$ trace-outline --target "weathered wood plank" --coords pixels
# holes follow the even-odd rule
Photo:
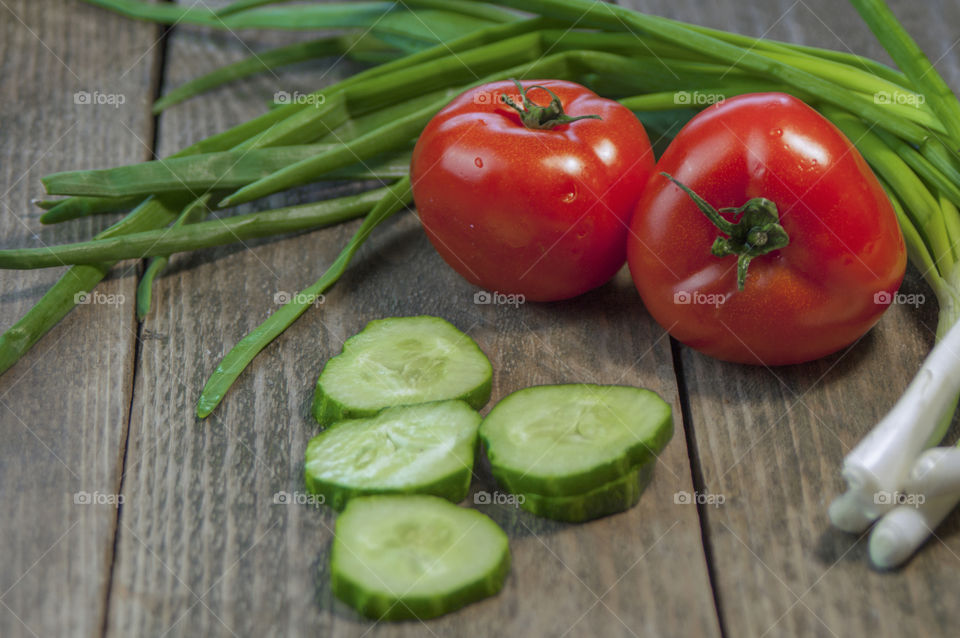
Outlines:
[[[323,360],[370,318],[418,312],[442,314],[470,332],[491,355],[499,372],[494,398],[527,384],[579,379],[647,384],[677,403],[666,339],[644,314],[625,279],[574,303],[516,309],[472,306],[472,292],[432,252],[409,215],[380,232],[321,310],[313,311],[258,360],[209,425],[195,424],[191,405],[217,357],[273,308],[273,294],[306,286],[345,240],[352,226],[240,251],[225,249],[176,260],[173,272],[158,284],[157,313],[147,323],[135,403],[109,628],[111,635],[301,633],[320,630],[336,635],[362,635],[370,626],[332,598],[325,584],[325,558],[334,517],[327,512],[273,504],[273,493],[303,491],[299,475],[303,450],[313,427],[308,414],[312,382]],[[920,630],[944,633],[956,614],[940,594],[957,565],[956,515],[941,536],[948,544],[929,548],[897,577],[881,576],[867,569],[863,544],[828,530],[824,508],[840,485],[835,473],[842,455],[891,404],[930,346],[933,307],[896,309],[850,354],[774,373],[713,362],[685,349],[682,354],[700,469],[707,492],[725,495],[725,505],[705,512],[721,608],[729,635],[883,635]],[[42,436],[38,443],[9,412],[0,497],[13,516],[2,519],[5,554],[15,557],[4,581],[2,635],[28,634],[17,613],[36,634],[96,633],[112,531],[112,513],[72,507],[70,475],[50,454],[83,466],[77,484],[91,492],[114,486],[126,411],[110,387],[129,399],[130,344],[99,313],[81,333],[83,308],[55,331],[31,357],[0,380],[4,401],[20,400],[18,415]],[[679,431],[640,506],[627,514],[580,527],[552,525],[506,508],[486,508],[512,533],[515,564],[505,595],[428,624],[379,625],[370,634],[561,633],[574,622],[570,635],[615,635],[644,630],[653,635],[714,635],[716,630],[694,509],[672,505],[677,490],[692,490]],[[753,34],[782,38],[840,48],[836,33],[855,51],[883,57],[850,8],[823,1],[767,4],[663,2],[644,5],[647,10]],[[163,121],[162,154],[260,111],[252,101],[268,99],[275,88],[312,88],[319,74],[297,73],[245,83],[171,112]],[[170,55],[176,82],[246,52],[228,33],[208,37],[184,29]],[[936,60],[954,42],[957,7],[941,2],[918,6],[900,1],[894,7]],[[48,284],[51,273],[6,274],[1,312],[8,326]],[[59,131],[71,122],[58,111],[35,127],[31,112],[2,129],[8,172],[31,147],[7,131]],[[117,154],[125,133],[99,123],[85,127],[102,133],[81,145],[103,144],[92,163],[109,165],[143,156],[134,147],[128,158]],[[110,377],[76,395],[50,392],[55,372],[71,371],[65,360],[86,378]],[[0,113],[20,113],[26,92],[50,88],[23,81],[0,89]],[[38,164],[30,181],[50,170],[76,166],[77,150],[62,158],[52,153]],[[64,24],[24,4],[11,6],[29,24]],[[91,229],[79,224],[51,234],[55,242],[86,236]],[[32,192],[7,174],[3,183],[17,185],[5,201],[24,202]],[[948,54],[939,64],[955,88],[960,70]],[[59,523],[77,524],[44,556]],[[2,40],[4,69],[13,61],[13,36]],[[8,245],[29,245],[29,234],[9,231]],[[100,290],[133,293],[129,278]],[[111,320],[132,330],[129,306]],[[19,45],[35,65],[48,52]],[[94,55],[80,45],[75,52],[52,47],[59,56]],[[94,359],[91,348],[110,343],[109,355]],[[85,433],[80,445],[63,444],[77,429]],[[905,289],[930,294],[913,278]],[[111,68],[101,79],[107,87],[116,75]],[[5,291],[22,285],[27,291],[16,297]],[[616,583],[601,605],[593,601]],[[46,599],[58,600],[61,611],[54,612]]]
[[[0,380],[0,429],[3,433],[3,456],[0,462],[0,553],[5,567],[0,572],[0,636],[92,636],[101,633],[117,511],[113,504],[75,504],[74,495],[83,491],[94,501],[112,499],[117,492],[130,401],[136,330],[132,305],[135,277],[128,263],[97,289],[91,304],[77,308]],[[131,23],[78,2],[8,0],[0,6],[0,192],[0,234],[4,246],[41,246],[88,238],[108,220],[92,220],[42,228],[30,199],[43,193],[38,178],[53,171],[143,160],[149,156],[152,122],[148,109],[156,55],[151,46],[159,35],[155,26]],[[0,273],[0,329],[6,329],[22,316],[65,269]]]
[[[673,506],[674,492],[692,487],[668,340],[644,313],[626,277],[576,302],[515,308],[474,305],[474,290],[444,265],[426,241],[414,216],[408,213],[377,233],[320,309],[313,309],[259,357],[208,423],[196,423],[192,410],[201,386],[221,354],[274,309],[274,294],[302,289],[329,263],[356,225],[258,245],[249,250],[222,249],[176,260],[173,271],[157,283],[157,313],[147,320],[132,415],[118,553],[108,631],[110,635],[213,635],[516,635],[569,636],[719,635],[695,510]],[[334,517],[328,510],[272,503],[275,492],[303,493],[302,460],[307,441],[317,429],[308,413],[315,379],[323,362],[371,318],[421,313],[445,316],[474,337],[495,362],[494,400],[528,384],[579,381],[616,382],[650,386],[675,405],[678,430],[639,506],[626,514],[582,526],[555,525],[503,506],[485,508],[510,533],[515,564],[503,595],[430,623],[371,624],[334,599],[327,584],[327,559]],[[277,88],[307,90],[322,80],[322,68],[253,80],[173,110],[162,118],[160,147],[163,154],[257,112]],[[186,28],[170,38],[169,73],[177,82],[246,52],[226,35],[214,40]],[[259,34],[249,41],[260,47],[278,39]],[[475,489],[492,490],[488,475]]]
[[[720,363],[683,348],[682,366],[690,403],[695,444],[706,492],[725,496],[723,506],[706,508],[706,528],[726,634],[732,636],[860,636],[947,635],[960,619],[958,609],[943,604],[943,593],[954,584],[960,547],[956,534],[958,518],[955,512],[938,536],[911,564],[893,576],[869,569],[865,541],[831,530],[826,513],[829,502],[842,488],[838,471],[844,454],[885,414],[908,383],[932,345],[936,306],[932,294],[912,272],[902,290],[927,296],[922,308],[895,306],[872,332],[848,352],[806,365],[768,370]],[[861,53],[880,59],[888,58],[848,4],[829,1],[746,3],[732,1],[712,3],[666,1],[641,3],[647,10],[720,28]],[[959,12],[956,3],[896,1],[890,4],[940,67],[955,89],[960,87],[960,67],[955,53],[943,56],[956,43]]]

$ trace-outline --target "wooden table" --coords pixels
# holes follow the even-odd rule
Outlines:
[[[868,566],[865,540],[830,529],[825,508],[842,487],[837,470],[843,456],[892,405],[933,343],[936,307],[932,294],[911,269],[903,291],[927,296],[921,307],[894,306],[875,329],[847,351],[813,363],[774,370],[718,363],[677,344],[647,315],[626,274],[573,302],[518,307],[474,305],[474,289],[444,265],[425,239],[414,215],[404,214],[377,232],[327,299],[263,352],[207,423],[192,415],[199,390],[222,354],[276,308],[274,294],[302,289],[329,263],[356,225],[176,257],[156,286],[154,312],[141,324],[134,317],[133,295],[142,263],[124,262],[97,290],[105,295],[74,311],[0,380],[3,450],[0,456],[0,636],[276,636],[852,636],[955,635],[960,616],[955,594],[960,558],[959,516],[954,512],[929,545],[901,571],[880,574]],[[580,527],[544,521],[508,506],[481,506],[510,533],[514,564],[503,594],[432,622],[375,625],[360,618],[330,594],[327,560],[334,514],[324,509],[273,503],[276,492],[302,493],[303,449],[316,428],[309,411],[315,378],[323,362],[370,319],[421,313],[445,316],[474,337],[495,363],[494,400],[529,384],[585,381],[649,386],[673,403],[677,430],[639,507]],[[332,82],[351,67],[306,65],[223,88],[152,119],[148,108],[160,89],[302,34],[228,33],[183,26],[165,37],[154,25],[132,22],[75,1],[1,0],[0,5],[0,232],[3,247],[48,245],[86,238],[112,220],[99,218],[43,228],[29,198],[41,194],[40,176],[61,169],[104,167],[168,155],[189,143],[260,113],[276,89],[307,91]],[[886,57],[853,10],[838,0],[637,0],[632,4],[658,14],[750,34]],[[960,5],[950,0],[896,0],[893,7],[956,89],[960,88]],[[0,273],[0,328],[10,327],[62,273],[57,270]],[[125,96],[122,106],[76,104],[78,90]],[[722,497],[722,505],[677,504],[680,491]],[[321,192],[315,187],[269,200],[272,205],[310,200]],[[91,506],[75,503],[77,493],[90,493]]]

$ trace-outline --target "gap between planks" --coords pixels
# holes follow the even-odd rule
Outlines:
[[[115,493],[122,495],[126,473],[127,456],[132,415],[135,401],[136,385],[142,350],[142,342],[143,320],[137,318],[130,382],[129,402],[126,412],[126,418],[121,438],[119,474],[116,480]],[[120,523],[124,507],[122,502],[117,505],[109,554],[107,555],[105,596],[102,605],[100,632],[101,638],[106,638],[109,626],[110,603],[112,598],[114,576],[119,540]],[[155,29],[156,39],[150,95],[147,105],[148,112],[152,109],[152,105],[161,95],[166,68],[167,48],[170,35],[175,27],[158,24]],[[149,159],[157,159],[159,120],[162,114],[151,115],[149,119],[151,125],[150,136]],[[138,286],[144,270],[143,260],[139,260],[137,271],[137,282]],[[170,0],[160,0],[166,3]]]

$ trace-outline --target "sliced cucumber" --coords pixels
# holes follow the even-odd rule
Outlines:
[[[332,590],[336,596],[366,616],[385,620],[437,617],[500,591],[509,570],[510,556],[507,536],[490,518],[475,510],[460,507],[434,496],[372,496],[353,499],[336,521],[331,557]]]
[[[493,475],[501,486],[513,493],[531,493],[547,496],[569,496],[586,492],[621,478],[659,453],[671,438],[673,429],[670,406],[651,391],[632,387],[578,384],[574,385],[536,386],[518,391],[501,400],[486,417],[480,428],[480,436],[486,448]]]
[[[458,503],[466,497],[471,479],[477,443],[477,429],[481,420],[479,414],[463,401],[445,401],[386,409],[372,417],[338,422],[312,439],[306,449],[305,478],[308,489],[325,497],[325,503],[339,510],[352,497],[373,494],[406,493],[433,494]]]
[[[314,417],[323,425],[349,418],[371,416],[386,407],[453,399],[462,399],[477,410],[487,403],[491,392],[492,368],[488,359],[473,340],[448,322],[438,317],[418,316],[370,321],[361,332],[346,341],[342,353],[327,362],[317,382],[313,408]]]
[[[637,504],[643,491],[651,479],[655,462],[650,461],[620,478],[583,494],[567,496],[547,496],[531,493],[524,494],[520,507],[538,516],[571,523],[583,522],[627,510]]]

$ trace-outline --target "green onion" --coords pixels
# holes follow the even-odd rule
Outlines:
[[[190,81],[165,94],[155,102],[152,109],[154,114],[158,114],[164,110],[199,94],[225,84],[263,71],[322,57],[337,55],[363,58],[374,53],[386,53],[395,51],[379,43],[369,35],[349,35],[324,38],[290,45],[255,54],[240,61],[219,68],[212,72]]]
[[[57,200],[35,200],[35,204],[47,210],[40,218],[42,224],[53,224],[92,215],[116,212],[131,209],[140,202],[142,198],[138,196],[113,198],[97,197],[73,197]]]
[[[78,266],[69,269],[35,306],[0,337],[0,374],[12,367],[32,346],[76,305],[77,294],[89,292],[105,276],[114,263],[107,262],[102,264]],[[272,127],[302,109],[302,105],[293,104],[269,112],[261,116],[194,144],[178,153],[174,157],[213,151],[223,151],[252,139],[269,140]],[[125,218],[100,234],[97,238],[107,238],[126,233],[154,229],[173,221],[184,204],[175,198],[162,199],[150,197],[139,205]],[[497,36],[501,31],[515,33],[537,26],[536,20],[481,30],[446,46],[440,45],[409,57],[407,61],[421,62],[445,55],[450,55],[460,47],[467,47]],[[68,198],[47,212],[48,221],[60,215],[68,217],[115,209],[116,199],[80,198]],[[405,66],[401,60],[359,73],[338,85],[342,86],[377,76]],[[122,2],[99,2],[101,6],[124,5],[128,10],[135,4],[142,8],[177,8],[173,6]],[[119,209],[137,204],[130,198],[122,198]]]
[[[197,200],[186,209],[170,228],[143,231],[62,246],[0,250],[0,269],[29,269],[61,266],[67,264],[93,264],[108,261],[155,256],[167,256],[175,253],[222,245],[250,239],[294,232],[327,226],[352,219],[367,211],[388,194],[387,189],[379,189],[361,194],[308,204],[205,221],[185,222],[204,213],[204,197]]]
[[[735,68],[753,72],[765,77],[775,77],[809,94],[817,95],[823,101],[842,108],[854,107],[851,111],[872,121],[911,142],[920,144],[928,135],[921,126],[892,117],[878,105],[870,103],[851,105],[847,91],[833,83],[756,51],[731,44],[676,22],[632,11],[626,8],[590,0],[500,0],[499,4],[618,31],[634,29],[682,47],[702,51],[704,55],[729,64]]]
[[[912,493],[924,493],[926,497],[934,497],[960,493],[960,447],[935,447],[927,450],[918,457],[912,468],[906,487]]]
[[[295,146],[259,148],[253,150],[198,154],[184,157],[150,161],[110,169],[62,172],[45,176],[42,181],[48,193],[54,195],[90,195],[108,197],[144,196],[156,193],[190,193],[194,195],[215,189],[224,190],[237,188],[299,161],[339,148],[333,144],[306,144]],[[323,174],[324,179],[372,179],[387,180],[402,177],[408,172],[410,153],[401,151],[373,157],[363,164],[355,162],[339,170]]]
[[[136,295],[136,312],[138,321],[142,321],[148,314],[151,305],[153,281],[165,268],[169,260],[167,254],[151,259],[144,271],[143,275],[138,283]],[[205,195],[188,204],[169,228],[175,229],[202,219],[207,213],[211,195]],[[159,234],[154,243],[147,246],[151,248],[157,244],[161,238],[166,238],[168,231],[151,231]],[[124,237],[124,244],[128,246],[134,243],[134,233]],[[140,257],[146,257],[146,253],[141,253]],[[136,253],[133,258],[137,258]]]
[[[216,408],[231,385],[258,353],[287,328],[311,305],[313,300],[330,288],[341,276],[355,253],[379,224],[412,202],[411,180],[407,177],[394,184],[369,213],[350,241],[320,279],[297,295],[241,341],[226,355],[205,385],[197,405],[197,415],[204,419]]]
[[[256,8],[270,4],[276,4],[290,0],[237,0],[229,5],[215,11],[216,16],[221,18],[232,14],[251,9]]]
[[[116,262],[106,262],[71,267],[22,318],[0,336],[0,374],[14,365],[34,344],[66,315],[77,304],[78,294],[90,292],[107,274]],[[177,213],[157,199],[151,197],[124,219],[97,235],[97,239],[106,239],[127,233],[159,227],[171,221]]]
[[[89,3],[108,9],[130,18],[151,21],[170,25],[191,24],[223,29],[266,28],[297,29],[368,26],[396,8],[398,4],[391,2],[353,2],[301,5],[297,8],[285,7],[244,11],[225,16],[218,15],[216,11],[207,8],[189,7],[173,4],[145,2],[130,0],[85,0]]]
[[[851,2],[883,45],[894,61],[899,66],[921,94],[928,100],[932,109],[943,123],[954,141],[954,149],[960,148],[957,144],[960,139],[960,103],[926,56],[896,19],[883,0],[851,0]]]
[[[938,343],[909,387],[882,421],[845,457],[842,472],[849,489],[830,505],[830,518],[837,527],[859,533],[878,520],[869,542],[871,560],[882,569],[899,565],[919,548],[942,519],[960,502],[960,485],[950,490],[933,484],[938,475],[930,470],[930,456],[921,452],[942,439],[956,410],[960,388],[960,302],[960,216],[955,205],[960,185],[955,162],[934,134],[921,142],[919,151],[885,132],[865,133],[862,123],[855,132],[870,140],[868,144],[882,159],[874,166],[888,181],[896,208],[903,202],[908,220],[900,220],[912,257],[936,293],[940,307],[937,331]],[[960,144],[960,104],[926,57],[880,0],[852,0],[853,4],[944,126],[952,149]],[[905,487],[913,491],[906,502],[894,497]]]

